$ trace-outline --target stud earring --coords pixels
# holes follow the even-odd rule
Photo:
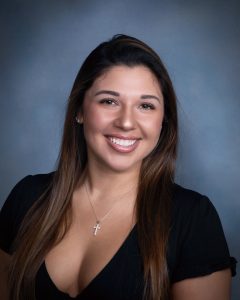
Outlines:
[[[75,119],[78,124],[81,124],[82,123],[76,115]]]

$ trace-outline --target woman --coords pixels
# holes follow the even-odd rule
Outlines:
[[[78,74],[69,98],[59,162],[56,172],[43,175],[27,176],[15,186],[4,205],[1,214],[1,230],[0,243],[1,249],[2,277],[8,277],[9,299],[118,299],[187,299],[222,300],[229,299],[231,274],[235,275],[234,260],[230,256],[218,216],[210,201],[204,196],[173,183],[177,141],[177,122],[176,99],[170,78],[158,55],[149,46],[134,38],[123,35],[117,35],[107,42],[102,43],[87,57]]]

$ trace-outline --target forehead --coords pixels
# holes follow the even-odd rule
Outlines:
[[[132,67],[126,66],[113,66],[105,71],[102,75],[95,80],[89,92],[104,89],[115,90],[121,93],[129,92],[136,93],[144,94],[148,92],[157,93],[160,97],[162,94],[160,84],[158,80],[151,70],[144,66],[136,66]]]

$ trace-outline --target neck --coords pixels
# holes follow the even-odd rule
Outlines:
[[[138,181],[139,173],[137,169],[125,172],[115,172],[110,170],[96,169],[94,167],[94,171],[89,164],[86,169],[86,174],[85,178],[84,183],[87,184],[92,198],[97,200],[98,199],[113,199],[118,198],[125,194],[129,192],[129,195],[136,197]]]

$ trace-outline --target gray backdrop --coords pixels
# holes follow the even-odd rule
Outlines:
[[[0,148],[1,152],[0,161],[1,180],[0,185],[0,200],[2,204],[10,190],[19,179],[26,175],[53,170],[59,147],[66,103],[73,81],[81,63],[88,53],[100,42],[117,33],[124,33],[138,37],[148,43],[160,54],[170,73],[179,99],[180,131],[180,142],[176,182],[208,195],[219,212],[232,255],[240,261],[240,240],[239,236],[240,222],[240,117],[240,1],[179,1],[142,0],[102,1],[95,0],[81,1],[72,0],[42,1],[14,1],[1,2],[0,92],[1,102],[0,118],[1,134]],[[238,300],[240,296],[238,275],[233,282],[233,299]]]

